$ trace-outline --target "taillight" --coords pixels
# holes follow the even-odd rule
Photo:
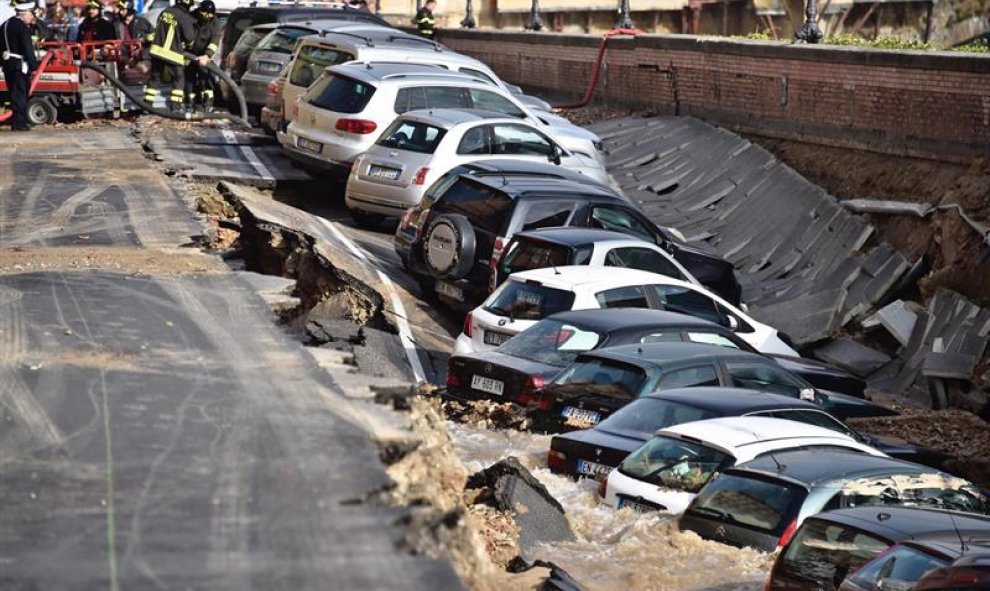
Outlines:
[[[551,449],[548,453],[547,461],[548,467],[552,472],[559,473],[567,472],[567,456],[561,452]]]
[[[414,179],[413,183],[417,185],[423,185],[425,182],[426,176],[429,170],[429,167],[421,167],[417,172]]]
[[[503,237],[497,237],[495,241],[490,262],[489,293],[494,291],[497,286],[497,267],[506,244],[506,239]]]
[[[275,79],[268,84],[267,89],[267,94],[270,98],[276,96],[279,90],[279,87]]]
[[[796,519],[791,521],[782,534],[778,542],[777,547],[780,548],[784,548],[791,540],[796,532],[798,523]]]
[[[529,405],[544,411],[550,410],[552,401],[544,390],[546,383],[544,379],[538,375],[530,375],[527,379],[518,398],[518,402],[523,405]]]
[[[377,129],[377,125],[374,121],[359,119],[345,119],[338,119],[335,125],[335,129],[349,133],[351,133],[363,135],[372,133]]]
[[[453,368],[448,367],[446,382],[447,387],[455,388],[460,387],[461,384],[460,379],[455,372]]]
[[[463,324],[462,332],[470,339],[473,335],[473,317],[471,312],[466,314]]]

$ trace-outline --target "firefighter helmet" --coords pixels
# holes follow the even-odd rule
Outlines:
[[[102,10],[103,6],[99,0],[87,0],[85,4],[85,9],[93,9],[93,8]]]
[[[199,4],[197,8],[199,12],[203,13],[216,14],[216,8],[215,3],[211,0],[202,0]]]

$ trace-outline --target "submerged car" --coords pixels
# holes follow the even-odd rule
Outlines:
[[[372,147],[355,159],[348,178],[345,194],[345,205],[357,222],[367,225],[377,224],[387,217],[400,217],[408,208],[419,204],[426,189],[451,168],[476,160],[515,159],[549,162],[585,175],[603,184],[609,181],[603,163],[594,158],[570,151],[532,124],[498,113],[468,109],[438,109],[425,111],[410,111],[400,116],[385,130]]]
[[[893,459],[838,451],[817,450],[775,452],[725,470],[705,486],[687,508],[679,522],[680,529],[693,531],[703,537],[736,546],[748,546],[767,551],[784,546],[805,518],[823,511],[870,505],[877,506],[899,505],[943,509],[982,514],[987,512],[987,499],[975,485],[963,479],[916,464]]]
[[[901,590],[922,591],[990,591],[990,533],[978,540],[962,540],[952,532],[926,536],[900,542],[855,571],[839,587],[839,591],[897,591]]]
[[[726,417],[681,424],[660,431],[650,440],[623,460],[617,468],[609,473],[604,498],[604,503],[617,508],[629,507],[638,511],[661,511],[681,513],[715,474],[763,455],[773,456],[774,452],[792,449],[823,451],[830,450],[845,450],[885,457],[883,453],[847,435],[819,426],[782,419],[761,417]]]
[[[913,588],[913,591],[990,591],[990,541],[984,536],[976,543],[968,543],[963,553],[949,564],[924,573],[921,578]],[[941,548],[951,548],[952,542],[950,538]]]

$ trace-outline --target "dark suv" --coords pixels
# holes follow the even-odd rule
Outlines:
[[[594,183],[549,164],[508,161],[481,161],[453,168],[428,189],[420,205],[407,210],[395,234],[395,249],[407,269],[416,276],[425,292],[435,292],[443,302],[456,309],[467,310],[474,308],[495,288],[497,263],[510,238],[517,232],[553,227],[571,226],[607,229],[643,239],[661,246],[702,283],[732,303],[739,303],[740,288],[730,264],[722,259],[672,240],[666,231],[651,221],[628,201],[608,187]]]

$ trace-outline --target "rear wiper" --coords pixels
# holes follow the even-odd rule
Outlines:
[[[733,515],[725,511],[708,507],[692,507],[691,510],[693,512],[713,515],[729,522],[734,523],[738,521]]]

